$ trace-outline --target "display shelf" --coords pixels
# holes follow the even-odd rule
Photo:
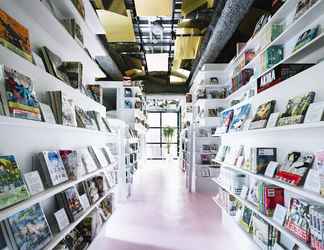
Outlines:
[[[273,134],[284,133],[288,131],[295,133],[300,133],[304,130],[314,130],[318,131],[322,133],[324,132],[324,121],[320,121],[322,122],[310,123],[305,123],[292,125],[282,126],[277,127],[260,129],[250,130],[246,130],[235,132],[226,133],[222,134],[218,133],[213,134],[213,137],[220,137],[218,136],[224,137],[228,137],[249,136],[256,136],[262,134]]]
[[[200,98],[202,99],[197,99],[196,102],[192,103],[195,105],[199,105],[197,106],[204,105],[211,105],[209,104],[216,105],[222,105],[226,104],[226,100],[225,99],[209,98]]]
[[[232,220],[237,226],[240,230],[253,245],[256,249],[261,249],[254,241],[252,235],[247,232],[241,227],[239,223],[235,218],[235,216],[231,216],[228,212],[218,201],[216,197],[212,197],[212,199],[216,204],[222,211],[227,216],[232,219]]]
[[[311,250],[311,249],[307,244],[300,240],[296,237],[289,231],[281,225],[280,225],[276,222],[270,217],[266,216],[258,210],[256,206],[250,202],[244,199],[243,199],[238,195],[230,191],[230,190],[223,186],[221,181],[217,178],[213,178],[212,180],[223,189],[238,200],[245,206],[249,208],[267,222],[267,223],[271,225],[300,247],[304,250]]]
[[[46,46],[55,53],[56,53],[65,61],[78,61],[82,62],[84,71],[83,78],[86,82],[90,82],[94,81],[96,77],[105,77],[104,73],[97,64],[67,31],[64,27],[44,4],[37,0],[22,1],[16,0],[6,1],[1,2],[0,7],[10,15],[16,18],[21,23],[27,27],[29,31],[32,45],[34,49],[44,46]],[[89,52],[92,48],[93,44],[86,44],[86,48],[88,46]],[[70,2],[69,0],[64,2]]]
[[[323,14],[324,10],[324,2],[322,1],[318,1],[301,16],[286,27],[285,28],[283,32],[275,39],[270,43],[260,50],[258,54],[246,65],[240,70],[242,70],[250,68],[257,64],[258,64],[258,60],[257,60],[266,50],[272,46],[276,45],[280,45],[286,43],[299,32],[309,25],[312,21],[317,19],[318,18]]]
[[[223,167],[231,169],[242,173],[269,184],[272,184],[282,188],[290,192],[303,197],[308,200],[310,200],[317,203],[324,204],[324,197],[320,196],[320,195],[310,191],[304,189],[304,188],[291,185],[287,183],[279,181],[279,180],[261,175],[255,174],[247,170],[242,169],[238,167],[218,161],[214,161],[214,162],[222,165]]]
[[[43,102],[48,103],[47,91],[56,91],[60,90],[68,97],[72,99],[75,104],[87,110],[95,110],[101,113],[104,117],[106,113],[106,109],[105,107],[79,91],[78,89],[75,89],[70,86],[52,75],[48,73],[44,70],[28,61],[6,48],[0,46],[0,63],[8,66],[31,78],[37,97]]]
[[[1,210],[0,213],[0,221],[4,220],[5,219],[9,216],[29,207],[33,206],[34,204],[39,203],[48,199],[59,193],[88,179],[98,175],[105,172],[105,169],[99,169],[83,176],[77,180],[71,181],[66,182],[53,187],[47,189],[37,194],[33,195],[28,199],[9,207]]]
[[[69,126],[65,126],[58,124],[53,124],[40,121],[36,121],[24,119],[16,118],[5,116],[0,116],[0,127],[3,127],[18,128],[18,129],[23,127],[27,128],[47,130],[51,131],[51,133],[59,133],[65,131],[63,132],[70,133],[76,133],[81,134],[79,133],[90,134],[96,136],[103,137],[101,136],[110,137],[116,137],[116,134],[112,133],[103,132],[103,131],[94,130],[83,128]]]
[[[92,205],[84,212],[73,222],[71,223],[64,229],[53,237],[51,241],[46,245],[44,249],[49,250],[50,250],[54,249],[57,244],[62,240],[63,240],[65,236],[66,236],[84,219],[95,209],[99,206],[99,204],[113,191],[108,191],[107,193]]]

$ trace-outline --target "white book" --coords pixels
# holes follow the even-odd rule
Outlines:
[[[42,103],[40,103],[41,112],[42,112],[43,121],[48,123],[55,124],[56,124],[56,121],[52,110],[50,106],[46,104]]]
[[[39,193],[43,191],[44,191],[44,187],[43,183],[41,179],[38,171],[33,171],[24,174],[24,178],[29,191],[31,194],[32,195]]]
[[[307,111],[304,121],[304,123],[312,123],[319,122],[323,120],[324,112],[324,102],[316,102],[318,103],[314,103],[310,104],[310,105]]]
[[[63,208],[54,213],[54,216],[58,225],[59,230],[61,231],[65,228],[70,224],[70,222],[66,213],[65,209]]]
[[[97,170],[98,169],[96,164],[90,154],[87,148],[83,148],[78,150],[78,154],[80,155],[81,159],[81,161],[83,165],[87,171],[87,173],[90,173]]]

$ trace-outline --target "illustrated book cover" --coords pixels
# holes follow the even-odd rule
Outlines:
[[[34,205],[8,217],[9,218],[5,221],[9,237],[14,245],[14,249],[33,249],[38,250],[42,249],[49,243],[52,238],[52,234],[49,226],[43,211],[39,203]]]
[[[275,105],[276,102],[273,100],[259,106],[257,110],[255,115],[250,124],[249,129],[256,129],[265,128],[267,125],[268,120],[270,116],[274,111]]]
[[[59,150],[59,153],[61,157],[68,176],[70,180],[76,180],[81,177],[86,173],[86,171],[81,161],[81,157],[78,154],[76,150]]]
[[[31,79],[13,69],[6,66],[2,65],[0,71],[0,94],[5,114],[12,117],[19,118],[41,121],[41,114],[40,105],[36,97]]]
[[[251,108],[251,104],[245,104],[234,111],[233,119],[231,124],[230,127],[230,131],[238,131],[242,130],[245,123],[250,113]]]
[[[84,210],[81,204],[79,194],[75,187],[74,186],[65,190],[56,196],[58,203],[61,208],[65,208],[70,221],[73,221],[78,218],[78,217],[83,210]]]
[[[30,196],[26,185],[24,182],[21,171],[18,166],[15,156],[11,155],[6,156],[0,156],[0,209],[7,207],[24,200],[28,199]]]
[[[97,102],[102,104],[103,102],[103,90],[100,84],[90,84],[86,85],[86,88],[89,93],[91,98]]]
[[[7,14],[7,13],[0,9],[0,44],[5,47],[11,50],[17,54],[32,62],[32,52],[28,29],[21,24],[16,20]]]
[[[233,117],[234,113],[234,110],[227,110],[229,111],[224,111],[221,116],[222,121],[221,123],[222,125],[216,129],[216,134],[219,133],[227,133],[232,122]]]
[[[66,181],[68,181],[68,176],[61,157],[58,151],[44,151],[39,154],[39,157],[41,165],[41,171],[46,181],[46,186],[49,187],[57,185],[62,183]]]

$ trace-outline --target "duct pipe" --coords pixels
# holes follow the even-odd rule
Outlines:
[[[221,15],[218,20],[210,38],[206,48],[200,58],[198,65],[194,70],[189,85],[191,86],[194,78],[203,65],[207,63],[213,63],[221,52],[236,30],[242,20],[249,10],[254,1],[255,0],[227,0]]]

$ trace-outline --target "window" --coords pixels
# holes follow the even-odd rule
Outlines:
[[[170,152],[173,157],[177,157],[179,154],[179,142],[180,116],[180,112],[176,112],[158,111],[150,112],[149,110],[148,115],[148,119],[149,129],[146,135],[146,139],[147,145],[146,147],[148,159],[164,159],[167,155],[167,146],[166,141],[163,135],[163,128],[170,126],[170,127],[174,128],[174,135],[172,138],[172,143],[170,148]]]

